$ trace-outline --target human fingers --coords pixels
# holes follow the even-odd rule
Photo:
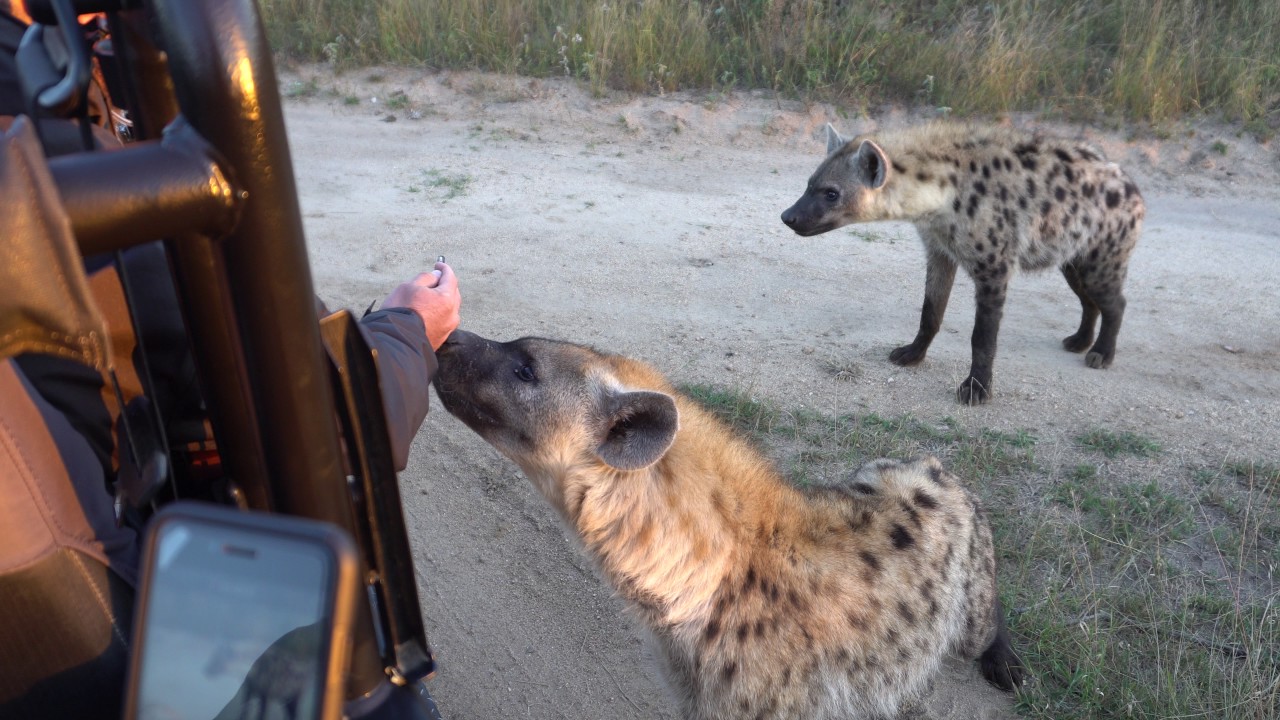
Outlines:
[[[447,264],[443,262],[436,262],[434,273],[438,273],[436,282],[434,286],[437,291],[447,294],[453,294],[457,293],[458,287],[457,277],[452,268]]]

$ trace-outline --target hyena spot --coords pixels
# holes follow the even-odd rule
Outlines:
[[[894,349],[890,354],[889,358],[891,362],[901,366],[911,366],[919,364],[925,357],[927,350],[926,348],[919,348],[913,343]]]
[[[976,378],[970,376],[957,388],[957,398],[959,402],[965,405],[973,406],[986,403],[990,396],[990,392],[986,385]]]
[[[894,548],[898,550],[906,550],[915,545],[915,539],[902,525],[894,524],[889,536]]]

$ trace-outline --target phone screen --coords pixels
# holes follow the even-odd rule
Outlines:
[[[291,538],[194,521],[168,523],[158,528],[142,632],[136,693],[137,717],[147,720],[235,720],[253,718],[292,720],[317,717],[321,705],[333,610],[331,601],[334,566],[324,547]]]

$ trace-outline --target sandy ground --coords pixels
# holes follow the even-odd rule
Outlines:
[[[913,338],[923,290],[924,257],[911,226],[884,222],[806,239],[794,236],[778,219],[823,155],[823,125],[831,120],[847,135],[908,120],[892,110],[872,118],[846,118],[839,108],[777,100],[768,93],[593,98],[570,82],[402,70],[359,71],[336,76],[326,68],[302,67],[283,72],[289,131],[318,289],[329,305],[363,308],[443,253],[457,270],[464,295],[463,327],[502,340],[537,333],[649,359],[677,381],[735,386],[785,407],[936,419],[952,416],[964,427],[1033,431],[1042,455],[1096,426],[1156,437],[1175,462],[1280,459],[1280,150],[1215,126],[1184,126],[1160,141],[1071,125],[1038,125],[1052,132],[1086,136],[1129,170],[1149,201],[1147,228],[1131,263],[1126,316],[1114,368],[1098,372],[1059,348],[1078,320],[1078,303],[1057,273],[1014,278],[1001,331],[993,403],[980,409],[959,407],[952,392],[968,367],[973,305],[969,279],[959,278],[943,329],[923,366],[904,370],[887,362],[888,350]],[[430,635],[442,669],[430,686],[448,718],[675,718],[631,624],[552,512],[513,466],[436,406],[417,441],[402,484]],[[973,666],[951,665],[928,702],[930,718],[1011,718],[1012,700],[982,682]]]

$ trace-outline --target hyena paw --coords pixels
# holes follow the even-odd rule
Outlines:
[[[1104,369],[1109,367],[1112,363],[1114,356],[1114,351],[1105,353],[1095,350],[1091,350],[1086,356],[1085,361],[1088,367],[1098,369]]]
[[[1085,334],[1077,333],[1063,339],[1062,344],[1065,350],[1074,353],[1079,353],[1084,351],[1089,348],[1093,340],[1092,334]]]
[[[998,688],[1010,693],[1025,682],[1025,669],[1016,653],[1007,644],[1004,648],[991,647],[978,659],[982,675],[989,682]]]
[[[927,351],[927,347],[919,347],[914,343],[895,348],[890,354],[889,358],[891,362],[901,366],[911,366],[916,365],[923,361]]]
[[[990,395],[989,383],[984,383],[978,379],[971,376],[960,385],[957,390],[957,399],[962,404],[971,406],[983,404],[989,399]]]

